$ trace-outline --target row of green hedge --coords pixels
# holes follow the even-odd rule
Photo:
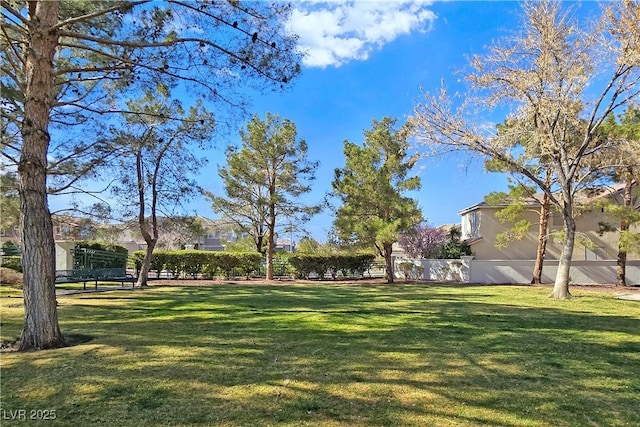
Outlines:
[[[171,251],[159,250],[153,252],[151,263],[151,270],[156,271],[159,275],[161,271],[167,271],[175,278],[182,276],[190,276],[194,278],[200,275],[212,279],[221,271],[227,277],[231,276],[234,270],[243,275],[249,276],[260,268],[263,256],[259,253],[239,253],[190,250]],[[136,251],[132,255],[136,270],[140,271],[144,257],[146,251]]]
[[[321,279],[328,273],[335,279],[340,272],[344,277],[362,277],[365,272],[369,270],[375,259],[375,255],[367,253],[351,255],[347,254],[329,255],[293,255],[289,257],[288,262],[296,269],[296,278],[304,278],[308,279],[313,272]]]

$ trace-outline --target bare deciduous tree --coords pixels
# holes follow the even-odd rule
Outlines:
[[[563,219],[564,241],[557,274],[551,296],[559,299],[569,298],[569,275],[576,233],[575,212],[575,197],[582,181],[588,179],[589,171],[584,169],[583,160],[602,149],[596,137],[597,131],[607,115],[638,98],[640,73],[640,3],[629,0],[607,4],[600,18],[589,27],[579,26],[561,2],[545,0],[525,2],[522,32],[514,37],[505,38],[490,47],[488,53],[471,58],[472,72],[466,76],[470,86],[466,99],[459,108],[453,108],[452,100],[443,89],[438,96],[427,95],[425,102],[416,106],[412,121],[416,136],[436,152],[455,150],[470,152],[498,160],[527,177],[539,187],[559,209]],[[499,106],[510,109],[510,118],[517,124],[506,132],[497,134],[487,131],[486,118],[472,118],[473,109],[491,109]],[[552,169],[558,188],[551,188],[539,177],[530,172],[530,166],[538,162],[538,155],[544,155]],[[513,150],[515,140],[531,140],[537,148],[534,154],[526,150]]]

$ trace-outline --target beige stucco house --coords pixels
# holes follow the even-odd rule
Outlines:
[[[508,247],[501,249],[495,246],[496,235],[512,227],[512,223],[503,224],[495,217],[495,213],[506,206],[492,205],[482,202],[460,211],[462,236],[471,246],[475,259],[482,260],[533,260],[536,256],[538,226],[539,220],[539,204],[531,201],[525,211],[524,218],[530,221],[532,225],[529,231],[523,239],[512,241]],[[576,218],[577,230],[580,236],[573,251],[573,260],[608,260],[617,259],[619,231],[604,232],[601,236],[598,231],[601,223],[607,223],[619,229],[619,221],[609,215],[600,207],[582,208]],[[563,226],[561,213],[554,210],[549,219],[549,232],[546,251],[546,259],[551,260],[558,259],[562,251],[561,240],[556,233],[562,230]],[[609,191],[590,197],[587,201],[592,201],[597,198],[608,197],[620,203],[622,202],[621,188],[617,187]],[[628,259],[640,259],[638,253],[628,253]],[[640,229],[637,225],[632,227],[632,231],[640,233]]]

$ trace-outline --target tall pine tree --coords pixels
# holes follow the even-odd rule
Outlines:
[[[344,140],[344,154],[346,158],[345,168],[336,169],[333,184],[333,195],[341,201],[341,206],[337,209],[334,227],[342,241],[363,246],[374,246],[378,252],[385,259],[387,282],[393,284],[394,278],[392,258],[392,246],[398,239],[400,234],[407,231],[422,220],[421,212],[415,200],[404,195],[408,191],[420,189],[420,181],[419,177],[409,175],[417,160],[417,155],[409,155],[408,129],[405,125],[399,129],[395,128],[397,120],[386,117],[379,121],[373,120],[371,130],[364,131],[364,141],[363,146]]]

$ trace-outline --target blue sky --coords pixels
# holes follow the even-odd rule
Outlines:
[[[256,97],[253,101],[253,112],[263,118],[269,112],[291,120],[296,124],[299,137],[305,139],[309,146],[309,158],[320,162],[312,192],[306,198],[310,201],[319,201],[330,190],[334,169],[344,166],[343,141],[363,142],[363,130],[370,129],[372,120],[390,116],[404,122],[411,113],[415,104],[422,99],[421,87],[428,91],[437,90],[443,78],[448,87],[455,88],[462,77],[455,72],[467,64],[467,56],[480,52],[497,38],[518,27],[520,6],[515,2],[403,2],[359,1],[355,2],[313,2],[295,3],[297,8],[289,24],[300,36],[300,46],[308,52],[302,74],[286,92]],[[506,177],[484,172],[482,162],[476,158],[423,158],[415,169],[422,181],[422,189],[411,195],[418,200],[424,216],[433,225],[459,222],[458,211],[483,200],[485,194],[506,189]],[[200,179],[201,185],[217,194],[222,194],[223,188],[217,177],[217,165],[225,163],[222,150],[211,152],[209,166]],[[316,217],[306,225],[306,229],[316,240],[325,241],[333,219],[332,212],[327,211]],[[207,202],[199,201],[190,205],[200,216],[215,217]]]
[[[403,123],[412,113],[414,106],[424,98],[421,90],[437,92],[443,80],[450,91],[465,89],[459,72],[467,66],[467,57],[485,52],[485,48],[500,38],[517,31],[520,26],[521,5],[514,1],[392,1],[365,0],[351,1],[332,0],[328,1],[298,1],[293,3],[295,9],[287,28],[298,35],[300,48],[306,52],[302,74],[282,92],[254,96],[252,113],[264,118],[267,112],[292,120],[296,124],[299,137],[305,139],[309,147],[309,159],[320,162],[312,192],[303,200],[313,203],[320,202],[330,190],[335,168],[344,167],[343,140],[362,143],[364,130],[370,129],[373,120],[389,116]],[[486,173],[480,158],[460,157],[423,158],[415,169],[422,182],[422,190],[409,194],[417,199],[426,219],[433,225],[459,223],[458,211],[482,201],[486,194],[507,189],[507,176]],[[206,153],[209,163],[197,178],[201,186],[217,195],[224,195],[224,190],[218,175],[218,166],[225,164],[224,148],[228,144],[240,144],[237,132],[225,140],[216,141],[216,148]],[[332,211],[326,210],[304,226],[308,234],[320,241],[325,241],[334,219]],[[201,197],[186,205],[185,214],[196,214],[210,218],[217,218],[208,200]],[[581,10],[595,10],[597,2],[582,3]],[[504,118],[494,114],[486,117],[487,122],[501,122]],[[64,201],[52,202],[54,207]]]

